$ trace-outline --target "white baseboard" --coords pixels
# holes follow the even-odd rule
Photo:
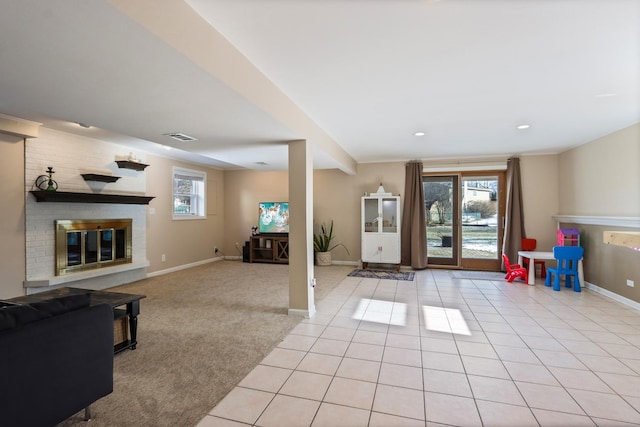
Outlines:
[[[591,283],[585,281],[586,286],[588,289],[619,302],[632,308],[640,311],[640,303],[637,302],[605,289]]]
[[[309,310],[295,309],[288,309],[288,314],[292,316],[300,316],[308,319],[309,318],[314,317],[312,316],[316,313],[315,307],[311,307]]]
[[[334,265],[343,265],[359,267],[360,263],[359,261],[340,261],[332,260],[331,264]]]
[[[221,257],[212,258],[192,263],[182,265],[162,270],[154,271],[156,272],[147,273],[146,277],[149,278],[158,276],[178,271],[209,263],[214,262],[221,261],[225,258]]]

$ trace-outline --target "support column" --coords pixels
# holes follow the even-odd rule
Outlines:
[[[314,289],[311,284],[314,276],[313,255],[313,162],[311,144],[305,140],[289,142],[289,204],[290,208],[289,231],[289,314],[311,317],[315,314]]]

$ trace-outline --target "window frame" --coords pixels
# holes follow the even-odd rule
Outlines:
[[[172,170],[171,188],[172,198],[172,220],[187,220],[206,219],[206,193],[206,188],[207,176],[206,172],[174,166]],[[193,192],[188,195],[192,198],[191,202],[191,212],[182,213],[176,212],[176,207],[175,202],[176,196],[184,196],[188,194],[175,193],[175,183],[176,179],[189,179],[191,177]]]

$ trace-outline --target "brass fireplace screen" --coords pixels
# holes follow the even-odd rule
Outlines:
[[[112,266],[132,262],[132,219],[104,219],[100,220],[55,220],[56,236],[56,276],[76,272]]]

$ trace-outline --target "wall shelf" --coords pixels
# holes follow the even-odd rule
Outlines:
[[[108,194],[68,192],[39,190],[29,191],[35,198],[37,202],[51,202],[74,203],[100,203],[123,204],[147,204],[156,197],[148,196],[138,196],[130,195]]]
[[[640,250],[640,232],[624,231],[603,231],[603,239],[604,243],[609,244],[627,247],[636,250]]]
[[[117,160],[116,162],[119,168],[131,169],[134,170],[138,171],[142,171],[149,165],[137,162],[130,161],[126,160]]]
[[[81,174],[81,175],[85,181],[95,181],[99,182],[112,183],[117,181],[117,180],[121,178],[117,176],[89,173],[84,173],[86,174]]]

